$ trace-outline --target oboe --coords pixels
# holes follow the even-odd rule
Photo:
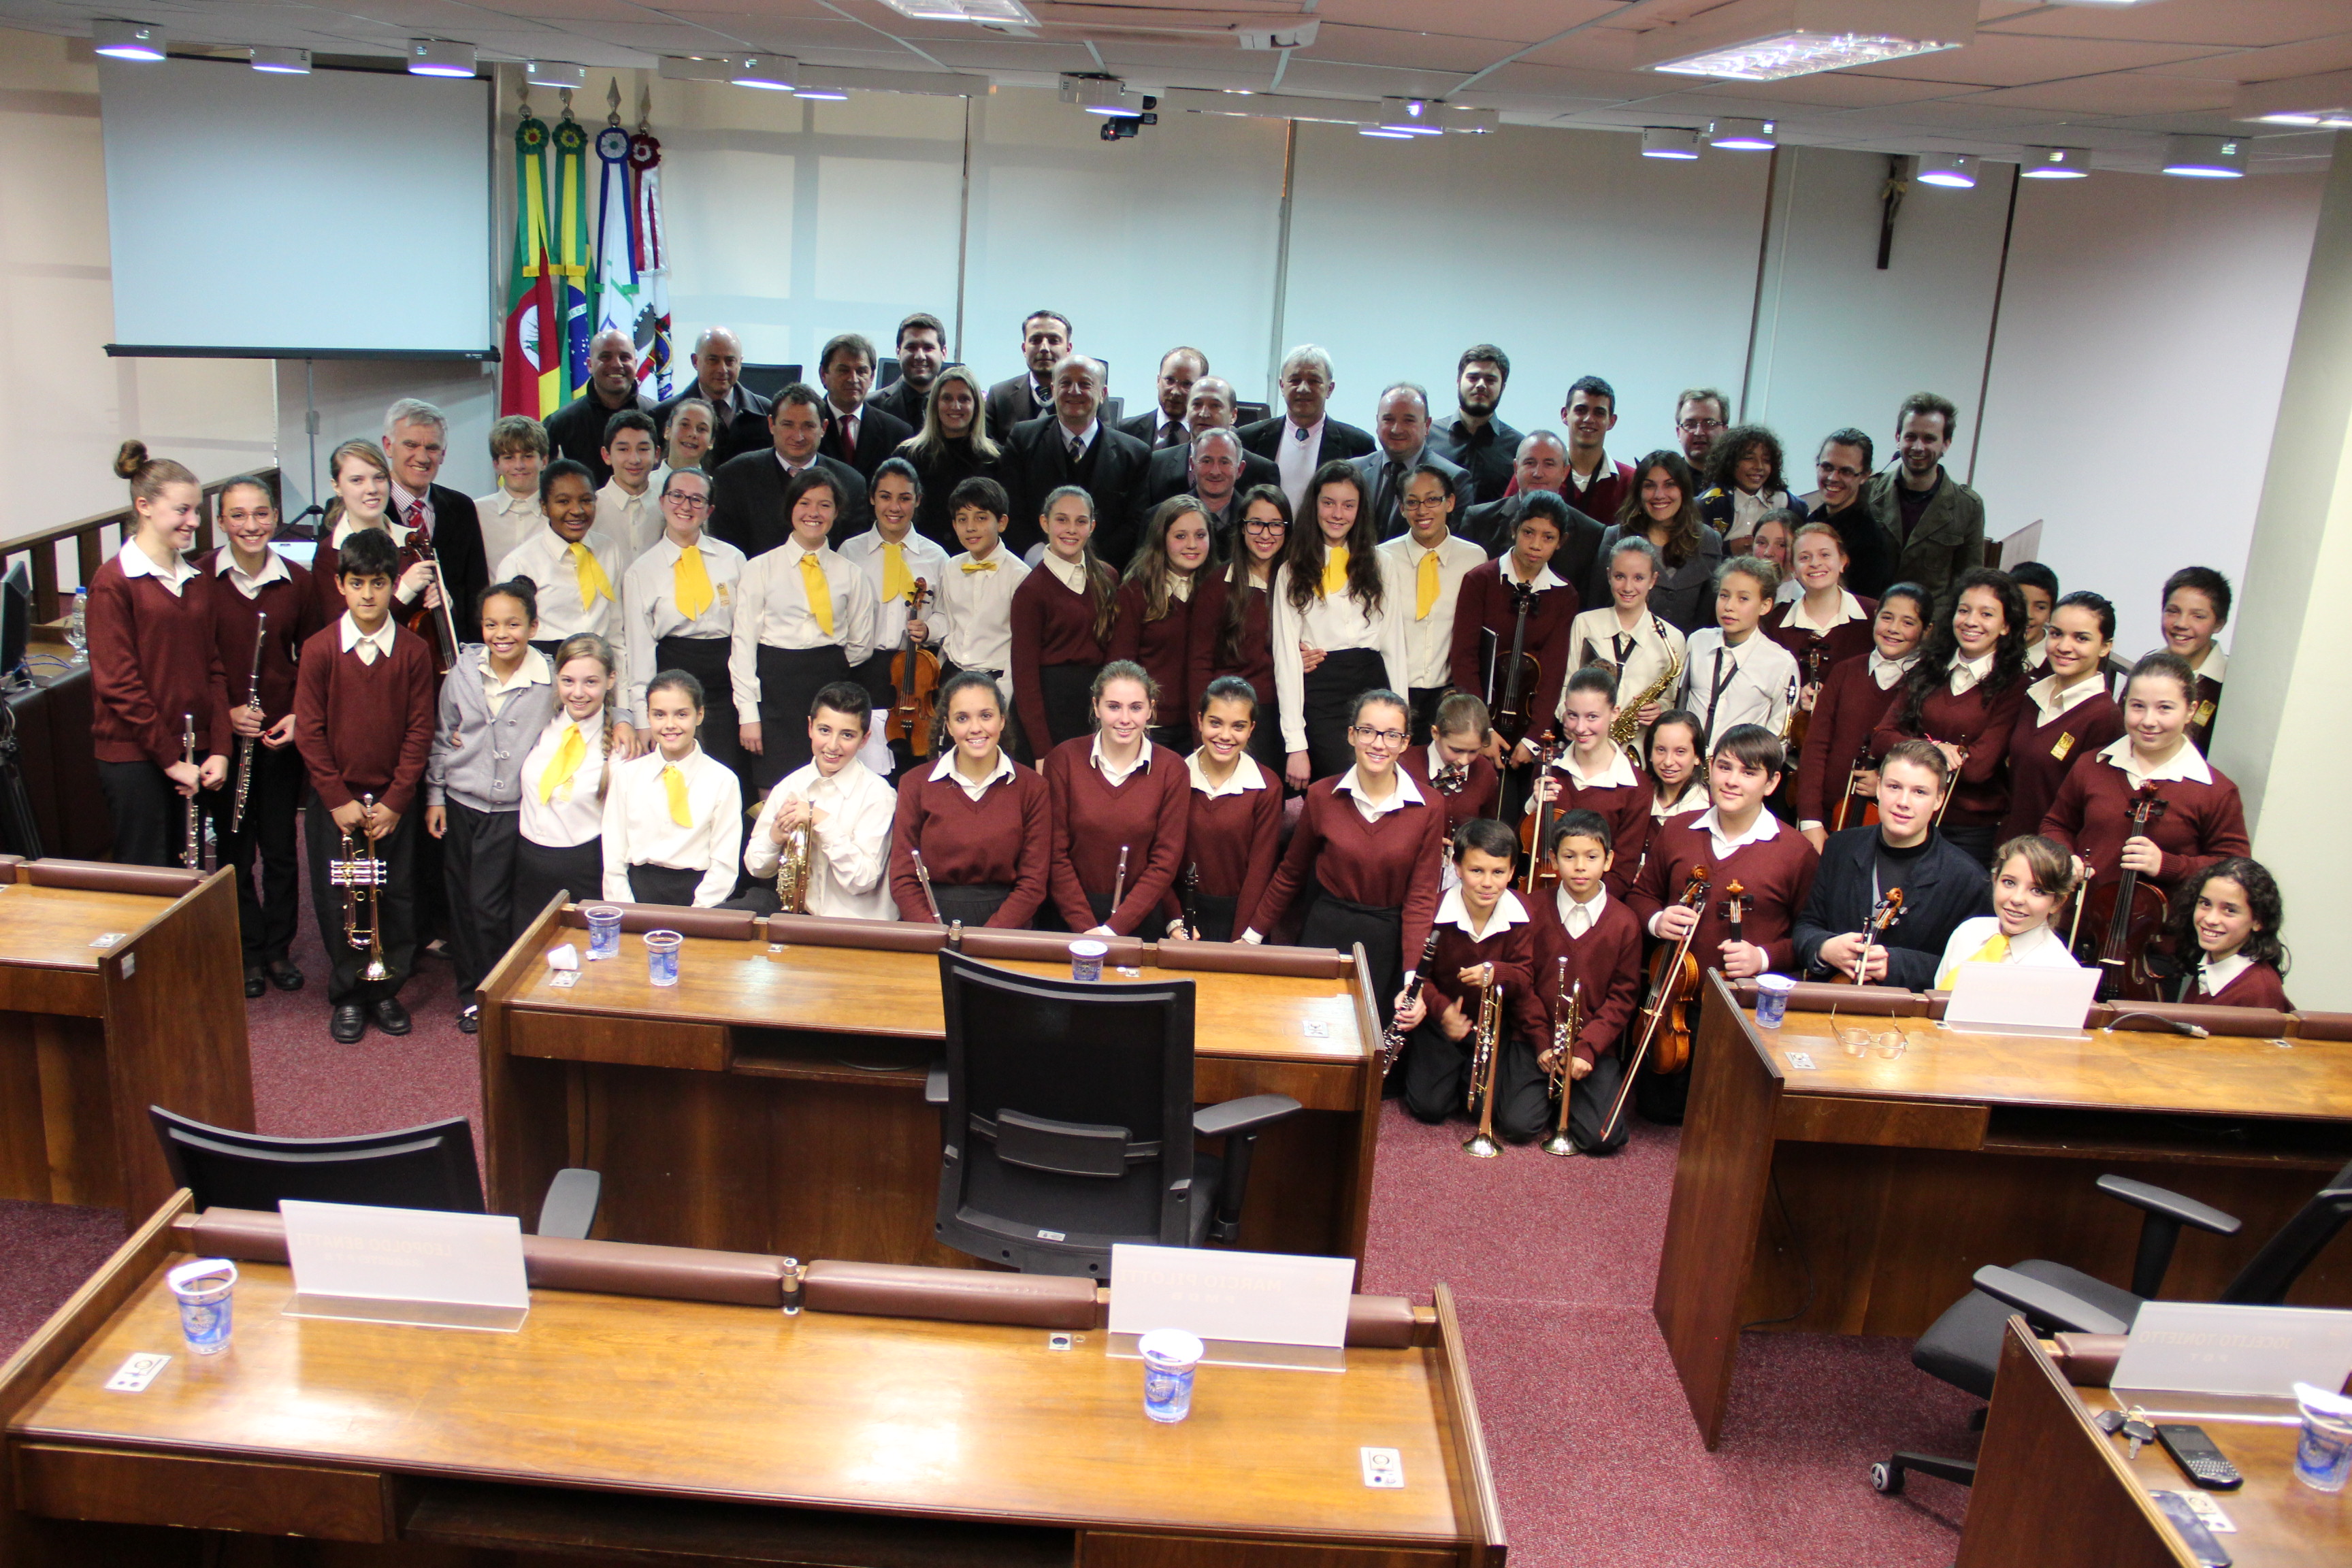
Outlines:
[[[203,870],[200,829],[200,810],[197,787],[192,785],[186,799],[184,813],[184,836],[182,860],[186,868],[199,872]],[[196,767],[196,742],[192,712],[184,715],[184,763],[193,769]]]
[[[257,737],[240,737],[238,760],[231,826],[232,836],[240,831],[249,795],[257,750],[259,744]],[[248,698],[246,706],[257,721],[267,715],[258,700],[257,679],[267,632],[267,612],[257,614],[255,647],[248,676]]]

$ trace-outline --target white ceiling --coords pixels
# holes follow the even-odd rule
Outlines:
[[[2352,4],[2345,0],[2147,0],[2128,6],[1983,0],[1972,45],[1913,59],[1767,84],[1711,82],[1632,68],[1638,34],[1713,10],[1724,0],[1028,0],[1042,26],[1034,37],[1006,37],[964,23],[915,22],[871,0],[0,0],[0,26],[87,37],[92,17],[117,16],[163,26],[173,46],[297,45],[324,55],[398,55],[412,36],[465,40],[487,60],[561,59],[592,66],[649,67],[659,55],[766,51],[826,66],[983,73],[999,83],[1050,83],[1057,72],[1111,70],[1142,88],[1244,89],[1350,99],[1417,94],[1500,110],[1509,122],[1616,129],[1704,123],[1723,115],[1776,118],[1783,142],[1895,152],[1971,152],[1998,158],[2036,144],[2088,147],[2097,167],[2153,169],[2166,132],[2252,132],[2257,171],[2322,167],[2331,137],[2233,124],[2228,111],[2237,85],[2352,68]],[[1281,52],[1245,52],[1231,36],[1236,28],[1291,26],[1311,16],[1320,28],[1311,47]]]

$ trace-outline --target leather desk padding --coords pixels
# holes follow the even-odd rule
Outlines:
[[[1096,1285],[1087,1279],[989,1272],[965,1269],[821,1260],[807,1265],[803,1303],[808,1310],[843,1313],[1087,1331],[1097,1326]]]
[[[622,931],[632,933],[660,930],[674,931],[686,937],[749,942],[756,936],[757,918],[749,911],[641,904],[614,900],[593,900],[622,910]],[[579,904],[566,907],[560,922],[566,928],[586,930],[587,922]]]
[[[181,868],[124,865],[107,862],[47,858],[20,863],[17,878],[37,886],[73,889],[180,898],[202,883],[204,875]]]
[[[779,914],[765,918],[766,939],[769,942],[892,952],[935,952],[946,944],[947,928],[924,922]]]
[[[1791,1013],[1825,1014],[1834,1011],[1843,1015],[1906,1017],[1926,1015],[1927,1003],[1916,994],[1902,987],[1850,985],[1812,982],[1798,982],[1790,992],[1788,1010]],[[1742,1007],[1754,1007],[1758,994],[1754,979],[1732,982],[1733,990]]]
[[[2294,1015],[2271,1009],[2197,1004],[2116,1002],[2103,1005],[2088,1021],[2088,1027],[2104,1027],[2112,1020],[2134,1014],[2144,1015],[2123,1026],[2126,1029],[2148,1030],[2147,1016],[2199,1026],[2217,1036],[2273,1038],[2292,1035],[2300,1022]]]
[[[1172,942],[1157,944],[1153,952],[1156,966],[1164,970],[1227,973],[1325,979],[1339,979],[1345,972],[1349,960],[1328,949],[1288,947],[1230,942]]]
[[[2313,1040],[2336,1042],[2352,1041],[2352,1013],[2304,1013],[2297,1016],[2297,1037],[2306,1041]]]

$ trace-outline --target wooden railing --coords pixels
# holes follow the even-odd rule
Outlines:
[[[105,560],[119,550],[132,516],[127,506],[77,521],[0,546],[0,570],[22,556],[28,558],[34,588],[34,618],[37,624],[53,624],[64,617],[70,606],[70,592],[61,587],[60,551],[70,543],[76,566],[74,584],[86,587]],[[258,477],[270,485],[274,497],[279,487],[279,470],[270,468],[204,485],[194,552],[211,549],[220,542],[215,524],[216,501],[223,488],[236,479]]]

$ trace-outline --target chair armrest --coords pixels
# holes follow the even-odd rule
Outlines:
[[[948,1068],[944,1064],[932,1066],[928,1072],[925,1087],[925,1098],[928,1104],[944,1106],[950,1102],[950,1083]]]
[[[1293,1098],[1278,1094],[1262,1094],[1223,1102],[1195,1110],[1194,1128],[1197,1135],[1215,1137],[1255,1131],[1299,1111],[1303,1106]]]
[[[555,1173],[542,1203],[536,1232],[538,1236],[578,1240],[586,1239],[595,1219],[601,1194],[601,1174],[595,1171],[579,1168],[565,1168]]]
[[[2103,1174],[2095,1182],[2099,1190],[2141,1210],[2221,1236],[2232,1236],[2241,1229],[2242,1222],[2224,1212],[2149,1184],[2112,1174]]]
[[[1978,1269],[1972,1279],[1976,1288],[2022,1312],[2037,1324],[2047,1323],[2076,1333],[2126,1334],[2131,1325],[2056,1287],[2004,1268],[1989,1266]]]

